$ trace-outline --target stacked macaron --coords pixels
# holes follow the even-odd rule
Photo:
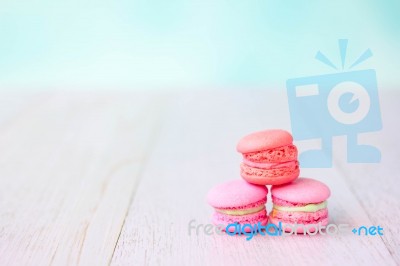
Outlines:
[[[272,194],[273,208],[270,214],[270,222],[278,226],[279,222],[285,225],[291,225],[295,224],[304,226],[298,226],[296,231],[299,233],[303,233],[305,226],[310,226],[309,230],[311,232],[315,231],[316,227],[310,225],[318,225],[326,226],[328,223],[328,217],[327,200],[330,195],[330,190],[326,185],[319,181],[308,178],[298,178],[298,179],[288,184],[273,186],[272,189]],[[287,228],[283,227],[284,231]]]
[[[268,189],[264,186],[254,185],[246,182],[246,181],[238,179],[238,180],[229,181],[218,185],[211,189],[207,196],[207,201],[215,210],[212,220],[215,225],[223,225],[223,229],[230,224],[235,223],[243,225],[246,224],[257,224],[259,221],[261,225],[266,225],[268,221],[268,218],[265,206],[267,199]]]
[[[237,151],[243,154],[243,161],[240,166],[242,178],[251,183],[263,185],[277,185],[290,182],[299,177],[299,164],[297,158],[298,153],[295,145],[293,145],[293,138],[289,132],[282,130],[265,130],[250,134],[242,138],[237,145]]]
[[[240,166],[240,173],[243,180],[230,181],[212,188],[207,197],[208,202],[215,210],[212,220],[214,224],[226,226],[233,223],[242,224],[256,224],[265,225],[268,221],[268,215],[265,208],[267,200],[268,188],[264,185],[272,185],[271,194],[272,192],[273,209],[270,214],[270,222],[276,225],[280,223],[287,225],[312,225],[317,224],[326,225],[328,221],[327,199],[330,195],[330,189],[321,182],[308,178],[298,178],[300,173],[297,148],[293,143],[292,134],[283,130],[276,129],[260,131],[250,134],[242,138],[237,145],[237,151],[243,154],[243,161]],[[298,233],[304,232],[301,226],[296,229]]]

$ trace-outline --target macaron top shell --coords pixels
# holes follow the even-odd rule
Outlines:
[[[260,131],[247,135],[240,140],[237,145],[237,151],[241,153],[246,153],[259,151],[264,150],[271,149],[292,144],[293,140],[292,135],[288,132],[284,130],[278,129],[274,129],[270,130],[266,130]]]
[[[268,193],[267,187],[258,185],[251,184],[241,179],[226,182],[218,185],[212,188],[209,192],[207,196],[207,200],[209,204],[215,208],[232,208],[245,206],[259,201],[266,200],[266,196]]]
[[[271,192],[274,197],[290,202],[295,203],[318,203],[326,200],[330,195],[330,189],[323,183],[319,181],[313,179],[307,178],[299,178],[294,181],[290,183],[286,184],[273,186]]]

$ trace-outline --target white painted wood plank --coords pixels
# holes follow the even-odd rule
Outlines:
[[[400,199],[398,190],[400,183],[399,175],[400,169],[399,159],[400,157],[400,143],[398,139],[398,131],[400,107],[400,91],[396,90],[383,90],[380,95],[381,109],[383,125],[382,131],[363,134],[359,136],[360,143],[372,145],[380,149],[382,156],[381,162],[377,164],[348,164],[346,161],[345,147],[346,143],[346,138],[340,138],[336,140],[336,163],[339,170],[343,174],[350,189],[354,193],[373,224],[378,225],[384,228],[384,234],[382,238],[390,253],[398,265],[400,262],[400,231],[399,227],[400,223]]]
[[[52,98],[52,94],[48,93],[35,93],[7,92],[0,92],[0,131],[6,127],[11,123],[17,119],[19,115],[22,115],[27,112],[35,108],[40,104],[42,104]]]
[[[79,93],[75,94],[59,94],[47,102],[20,115],[7,127],[0,131],[0,265],[28,265],[59,264],[106,265],[110,260],[117,240],[143,164],[146,159],[148,150],[154,138],[164,100],[150,95],[140,94],[126,95]]]
[[[275,265],[357,265],[361,264],[376,265],[393,265],[394,261],[381,238],[377,237],[357,237],[352,234],[333,236],[320,236],[308,237],[302,236],[282,238],[257,236],[252,241],[245,241],[244,237],[194,235],[188,236],[188,224],[192,219],[196,219],[196,224],[209,223],[212,210],[205,202],[206,193],[212,186],[223,181],[239,177],[240,155],[236,153],[235,146],[239,138],[250,132],[266,128],[283,128],[290,129],[286,95],[278,92],[244,92],[235,91],[229,92],[195,93],[181,96],[175,100],[173,109],[166,119],[160,135],[160,141],[147,164],[117,245],[112,261],[113,265],[267,265]],[[372,222],[347,185],[345,178],[336,168],[302,170],[302,175],[311,177],[325,181],[331,187],[332,195],[329,201],[331,223],[372,224]]]

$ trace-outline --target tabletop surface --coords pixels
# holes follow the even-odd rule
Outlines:
[[[301,168],[301,175],[321,180],[330,186],[332,194],[328,202],[331,223],[372,226],[382,226],[385,235],[370,236],[349,234],[275,237],[258,235],[248,242],[244,236],[206,235],[200,226],[197,231],[188,229],[190,223],[195,226],[208,224],[213,210],[205,201],[205,195],[214,184],[239,177],[240,154],[235,151],[236,142],[245,134],[265,128],[282,128],[291,130],[286,94],[276,91],[216,91],[160,93],[84,92],[1,93],[0,101],[0,265],[257,265],[400,265],[400,222],[399,183],[398,179],[400,147],[397,136],[400,93],[396,91],[380,91],[383,130],[359,135],[359,141],[379,147],[382,154],[382,162],[374,164],[350,164],[346,162],[346,136],[333,137],[333,168]],[[307,148],[308,142],[295,142],[300,151]]]

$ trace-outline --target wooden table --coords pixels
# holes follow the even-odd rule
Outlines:
[[[301,174],[324,181],[331,187],[332,195],[329,200],[330,222],[357,225],[379,225],[384,228],[384,236],[356,236],[352,234],[278,237],[257,236],[247,242],[244,236],[212,235],[189,233],[188,227],[190,220],[195,220],[194,224],[208,224],[213,209],[204,202],[207,191],[215,184],[239,177],[239,164],[242,158],[235,150],[236,141],[249,132],[266,128],[291,128],[285,92],[253,90],[211,91],[159,93],[141,92],[127,93],[109,92],[1,93],[0,103],[0,265],[106,265],[302,265],[400,265],[400,209],[399,198],[400,146],[398,136],[400,91],[382,90],[380,96],[384,130],[361,136],[361,140],[379,147],[382,153],[382,162],[378,164],[346,164],[345,137],[334,138],[334,167],[326,169],[302,169]],[[297,143],[300,150],[306,148],[302,143]]]

